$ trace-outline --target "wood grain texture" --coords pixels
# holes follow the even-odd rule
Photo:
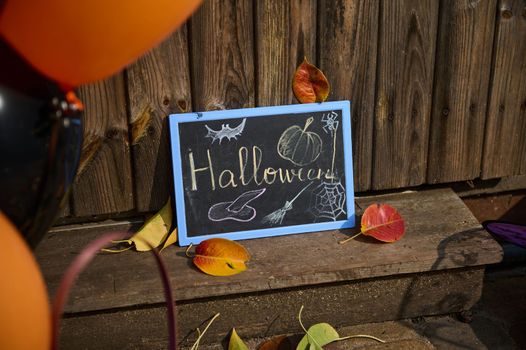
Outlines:
[[[253,2],[249,0],[211,0],[204,2],[191,19],[191,27],[192,91],[194,110],[201,111],[253,107],[255,103],[254,82],[254,39],[253,16]]]
[[[172,272],[172,281],[177,299],[181,301],[203,298],[227,297],[234,294],[278,291],[303,286],[336,283],[381,277],[485,265],[500,262],[502,255],[501,247],[480,225],[460,199],[450,190],[433,190],[429,191],[357,198],[358,214],[370,204],[380,202],[389,204],[397,208],[405,220],[407,231],[402,240],[394,244],[380,244],[369,237],[359,237],[354,241],[341,246],[337,242],[356,231],[350,230],[338,230],[241,241],[251,254],[248,271],[234,276],[213,278],[198,271],[185,255],[184,248],[172,247],[163,251],[163,259]],[[160,303],[164,298],[154,260],[149,254],[129,251],[121,254],[103,254],[97,257],[79,279],[66,311],[75,312]],[[37,257],[51,293],[55,291],[64,270],[83,245],[101,234],[101,228],[81,229],[69,232],[53,232],[46,236],[37,249]],[[115,225],[105,230],[120,230]]]
[[[198,349],[213,350],[225,350],[220,342],[234,327],[250,349],[258,349],[262,336],[297,333],[300,338],[304,334],[297,319],[298,310],[304,305],[303,322],[309,325],[325,322],[337,327],[355,325],[357,329],[338,329],[340,334],[375,334],[387,342],[380,347],[369,347],[371,339],[360,343],[360,339],[353,339],[344,347],[340,341],[337,349],[346,350],[358,349],[365,350],[431,350],[435,347],[410,346],[392,342],[393,338],[407,336],[412,332],[411,321],[394,329],[384,324],[363,324],[365,323],[438,314],[446,314],[470,309],[480,299],[484,270],[481,266],[477,268],[458,269],[420,274],[413,274],[319,286],[308,286],[301,288],[220,298],[200,299],[178,304],[177,309],[180,349],[189,349],[197,338],[196,327],[201,329],[216,312],[220,314],[201,341]],[[93,312],[87,315],[71,315],[62,321],[64,326],[61,330],[61,349],[167,349],[166,309],[163,304],[147,308],[118,309],[99,313]],[[257,337],[259,341],[250,345],[250,337]],[[162,289],[159,282],[153,289]],[[286,350],[292,347],[279,347]]]
[[[522,0],[500,0],[498,6],[497,21],[493,54],[493,68],[487,118],[482,171],[482,178],[486,179],[497,177],[522,174],[526,174],[526,33],[526,2]]]
[[[421,185],[426,179],[428,141],[432,94],[436,36],[438,17],[438,1],[430,0],[386,0],[381,3],[376,95],[372,179],[372,189],[382,189]]]
[[[69,192],[63,197],[62,201],[61,206],[57,215],[56,216],[55,222],[67,217],[71,216],[71,192]]]
[[[480,174],[489,83],[495,21],[496,0],[479,1],[465,0],[446,0],[441,3],[440,19],[435,67],[435,83],[431,122],[427,182],[432,183],[450,182],[478,178]]]
[[[120,74],[97,83],[83,86],[79,90],[79,96],[86,106],[84,114],[84,141],[76,182],[73,188],[73,212],[76,217],[106,214],[127,211],[134,209],[132,186],[132,178],[128,137],[128,128],[125,104],[125,94],[123,76]]]
[[[364,191],[370,188],[371,181],[373,134],[374,92],[376,77],[376,69],[379,3],[375,1],[357,0],[320,0],[319,7],[319,24],[320,32],[318,37],[319,47],[319,61],[320,67],[329,79],[331,86],[330,100],[351,100],[352,106],[352,131],[355,191]]]
[[[184,26],[165,40],[161,45],[150,51],[127,70],[127,83],[129,98],[131,141],[133,164],[135,203],[136,210],[140,212],[157,211],[165,204],[172,187],[168,126],[166,118],[169,114],[191,110],[190,79],[186,27]]]
[[[255,20],[256,28],[256,75],[257,89],[256,104],[260,106],[279,105],[297,103],[292,90],[292,79],[297,67],[305,57],[311,62],[315,64],[316,56],[316,0],[293,0],[289,1],[273,0],[256,1],[256,16]]]

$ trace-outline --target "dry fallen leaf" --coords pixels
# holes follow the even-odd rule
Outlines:
[[[296,71],[293,78],[292,86],[294,94],[300,103],[305,103],[324,102],[328,97],[330,90],[329,82],[321,70],[308,62],[306,58],[305,58]]]
[[[177,242],[178,238],[178,233],[177,228],[174,228],[167,237],[165,241],[163,243],[161,247],[160,252],[161,252],[166,248],[171,245]]]
[[[396,209],[389,205],[385,204],[374,204],[366,208],[361,220],[361,231],[363,235],[371,236],[383,242],[394,242],[402,238],[405,233],[405,227],[403,219]]]
[[[405,224],[404,220],[397,210],[391,206],[386,204],[373,204],[366,208],[361,220],[361,231],[351,237],[341,241],[338,243],[343,244],[362,234],[366,236],[370,236],[380,241],[389,243],[394,242],[402,238],[405,233]]]
[[[161,210],[148,219],[143,225],[131,238],[124,240],[113,241],[114,244],[125,245],[125,247],[120,249],[102,249],[102,251],[116,253],[128,250],[134,247],[138,251],[142,252],[151,250],[151,247],[156,248],[162,244],[162,249],[163,249],[177,241],[177,231],[175,228],[170,234],[170,230],[172,223],[172,210],[170,197]]]
[[[221,238],[212,238],[202,242],[196,247],[193,262],[201,271],[210,275],[219,276],[227,276],[236,274],[246,270],[245,262],[249,260],[250,257],[246,249],[240,244],[230,240]]]
[[[258,346],[257,350],[291,350],[294,348],[293,345],[293,337],[290,337],[286,335],[278,335],[262,343]]]

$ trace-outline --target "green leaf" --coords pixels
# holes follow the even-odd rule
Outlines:
[[[309,328],[306,335],[302,338],[297,347],[296,350],[321,350],[323,346],[340,339],[339,335],[335,329],[331,325],[327,323],[320,323],[314,325]]]
[[[228,350],[249,350],[245,343],[242,340],[238,335],[234,328],[233,327],[229,343]]]
[[[301,317],[304,306],[302,304],[298,316],[298,320],[302,328],[306,334],[297,345],[296,350],[323,350],[323,346],[324,346],[333,342],[338,341],[355,338],[368,338],[385,344],[385,341],[370,335],[352,335],[340,338],[338,333],[329,323],[321,323],[313,325],[307,330],[304,325]]]

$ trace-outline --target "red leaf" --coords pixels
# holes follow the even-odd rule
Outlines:
[[[297,69],[294,75],[292,85],[293,91],[299,102],[304,103],[324,102],[328,97],[330,89],[329,82],[321,70],[308,62],[306,58]]]
[[[371,236],[379,240],[385,242],[394,242],[402,238],[405,233],[405,225],[403,219],[396,209],[386,204],[373,204],[366,209],[361,220],[361,234]]]
[[[258,346],[257,350],[292,350],[296,347],[292,344],[291,338],[285,335],[281,335],[274,337],[264,342]]]

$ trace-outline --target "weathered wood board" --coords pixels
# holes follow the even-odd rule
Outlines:
[[[374,98],[376,78],[376,69],[378,30],[379,2],[363,0],[348,1],[320,0],[318,17],[320,32],[318,36],[319,58],[319,64],[330,82],[331,88],[330,100],[349,100],[353,101],[352,110],[352,129],[355,181],[355,190],[359,192],[368,190],[371,184],[374,108]]]
[[[78,217],[129,211],[134,208],[131,166],[125,98],[125,89],[122,73],[103,81],[83,86],[79,89],[79,96],[86,105],[86,110],[84,114],[84,142],[76,181],[72,189],[73,204],[72,213]]]
[[[305,57],[314,62],[316,58],[316,0],[292,0],[286,1],[263,0],[255,2],[256,10],[256,50],[257,54],[256,65],[256,106],[270,106],[291,104],[297,102],[292,91],[292,79],[297,66],[302,62]]]
[[[202,329],[214,314],[220,313],[202,340],[201,344],[216,344],[227,337],[233,327],[245,341],[251,337],[260,337],[293,332],[302,333],[297,317],[299,309],[304,306],[302,318],[305,325],[327,322],[336,327],[438,314],[457,312],[468,309],[478,301],[481,295],[484,268],[457,269],[425,274],[399,276],[282,290],[221,298],[201,299],[179,303],[177,307],[179,342],[189,348],[196,339],[196,327]],[[166,309],[163,305],[135,309],[113,310],[102,314],[70,315],[64,321],[61,330],[61,344],[63,349],[82,349],[89,343],[91,349],[166,349],[167,339]],[[373,334],[387,341],[383,333],[371,333],[370,329],[365,334]],[[406,349],[395,347],[391,349]]]
[[[155,211],[163,204],[170,191],[164,116],[185,109],[200,111],[295,103],[290,83],[297,65],[305,57],[323,69],[332,87],[329,100],[353,100],[352,124],[356,191],[361,192],[476,179],[493,179],[526,174],[526,83],[526,58],[524,0],[455,1],[413,0],[368,1],[364,0],[260,0],[211,0],[205,2],[186,24],[159,47],[148,53],[122,75],[79,90],[87,108],[83,118],[86,127],[81,174],[74,189],[67,221],[93,220],[101,216],[126,216]]]
[[[171,173],[168,130],[166,118],[170,113],[191,111],[190,80],[190,72],[188,56],[187,28],[183,26],[160,45],[141,58],[127,70],[127,81],[130,115],[129,119],[130,139],[133,162],[135,205],[136,210],[140,212],[157,211],[163,206],[171,192]]]
[[[510,175],[526,174],[526,38],[526,17],[524,0],[500,0],[497,9],[497,21],[493,54],[493,68],[487,118],[482,169],[482,178],[486,179]]]
[[[488,91],[495,20],[496,1],[447,0],[440,5],[440,20],[437,46],[436,51],[434,97],[431,117],[427,182],[432,183],[450,182],[477,178],[480,174]]]
[[[205,1],[192,17],[190,23],[190,37],[192,66],[192,93],[194,110],[201,111],[253,107],[255,103],[254,45],[253,2],[249,0],[236,0],[230,1],[212,0]]]
[[[374,132],[372,179],[372,189],[385,189],[420,185],[425,182],[427,167],[429,124],[431,109],[436,39],[437,35],[438,9],[439,2],[433,0],[391,1],[381,1],[377,75]]]
[[[185,255],[183,248],[171,247],[163,252],[163,257],[172,274],[172,280],[177,300],[186,301],[201,298],[225,297],[229,295],[280,290],[286,288],[291,288],[407,274],[485,265],[499,262],[502,257],[501,247],[482,228],[459,198],[450,190],[432,190],[356,199],[358,214],[370,204],[377,202],[387,203],[399,209],[406,222],[407,232],[402,240],[393,244],[383,244],[366,237],[360,237],[344,246],[337,243],[354,231],[328,231],[306,234],[242,241],[252,256],[247,272],[229,277],[212,277],[199,272]],[[80,277],[65,312],[83,312],[161,303],[164,299],[154,260],[148,253],[137,253],[131,251],[121,254],[100,254]],[[51,232],[41,243],[37,249],[37,256],[52,296],[56,290],[60,277],[76,253],[91,240],[101,234],[101,229],[91,228],[65,232]],[[111,230],[118,230],[114,225]]]

